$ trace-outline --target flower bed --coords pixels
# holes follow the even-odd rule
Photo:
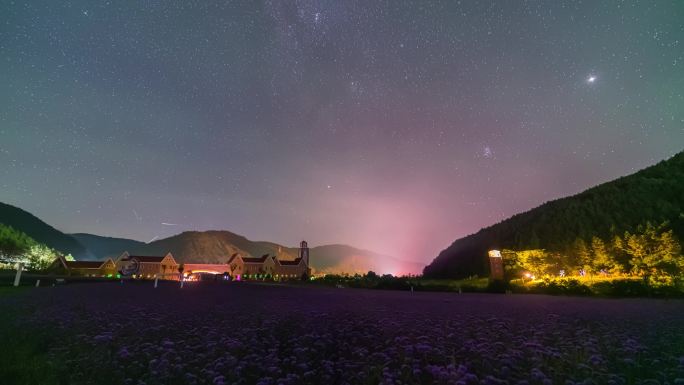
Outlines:
[[[156,290],[149,284],[89,284],[30,290],[13,297],[0,297],[0,307],[10,306],[17,311],[16,322],[24,327],[54,329],[47,347],[54,376],[75,383],[172,384],[589,384],[681,383],[684,379],[684,302],[641,299],[622,300],[521,295],[464,294],[366,290],[248,284],[188,284],[181,290],[176,284],[164,283]]]

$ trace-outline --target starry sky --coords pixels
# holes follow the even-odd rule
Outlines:
[[[66,232],[85,232],[147,241],[188,230],[227,229],[254,239],[296,245],[301,238],[312,244],[345,243],[406,259],[427,263],[455,239],[540,204],[635,171],[669,157],[684,149],[684,1],[353,1],[331,0],[269,1],[141,1],[2,1],[0,16],[0,201],[19,206]]]

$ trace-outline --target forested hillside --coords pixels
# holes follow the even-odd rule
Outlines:
[[[424,269],[424,275],[431,277],[444,277],[457,278],[488,273],[487,251],[491,249],[502,249],[525,250],[543,249],[547,252],[568,255],[575,255],[578,242],[590,243],[594,237],[604,240],[610,240],[623,235],[625,231],[637,232],[649,222],[654,225],[665,223],[667,228],[671,229],[674,237],[684,239],[684,153],[680,152],[671,158],[631,175],[595,187],[573,196],[549,202],[527,212],[516,215],[495,225],[483,229],[476,233],[457,240],[437,256],[433,262]]]
[[[4,203],[0,203],[0,223],[24,233],[36,241],[65,254],[70,254],[79,259],[84,259],[92,257],[89,252],[75,239],[69,235],[61,232],[25,210]]]

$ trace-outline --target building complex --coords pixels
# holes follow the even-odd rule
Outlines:
[[[178,280],[182,275],[186,277],[199,274],[219,274],[234,280],[269,279],[282,280],[297,279],[311,275],[311,268],[309,264],[309,249],[306,241],[301,241],[299,251],[299,256],[293,260],[280,259],[275,256],[267,254],[260,257],[244,256],[238,253],[234,254],[223,264],[183,263],[178,263],[170,252],[163,256],[150,256],[132,255],[127,252],[122,253],[115,261],[110,258],[104,261],[67,261],[61,256],[51,265],[50,271],[57,274],[98,277],[117,276],[130,276],[136,278],[154,278]]]

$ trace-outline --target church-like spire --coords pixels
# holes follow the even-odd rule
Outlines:
[[[300,246],[299,257],[303,260],[307,267],[308,265],[309,267],[309,250],[307,242],[303,240],[302,242],[301,240]]]

